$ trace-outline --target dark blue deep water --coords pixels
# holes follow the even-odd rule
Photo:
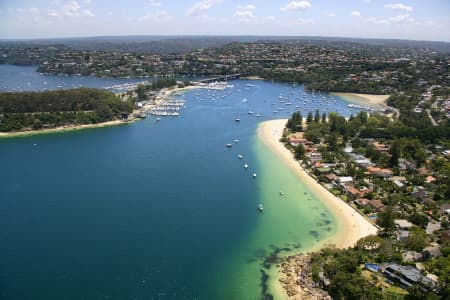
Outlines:
[[[299,87],[263,81],[236,80],[231,82],[234,88],[219,92],[196,90],[177,96],[186,99],[186,106],[179,117],[165,118],[158,123],[153,117],[128,125],[66,133],[40,135],[18,138],[0,139],[0,299],[238,299],[242,297],[226,292],[233,289],[233,273],[221,273],[235,252],[251,238],[262,217],[256,210],[263,184],[249,175],[264,168],[254,148],[257,124],[263,120],[286,117],[295,110],[297,103],[305,116],[307,111],[316,107],[348,113],[347,103],[334,96],[306,93]],[[246,299],[258,299],[262,290],[250,287],[246,293]],[[291,105],[279,104],[279,95],[290,98]],[[234,138],[240,140],[231,150],[223,146],[227,143],[233,143]],[[246,173],[242,167],[244,161],[251,167]],[[276,115],[272,112],[279,106],[284,107]],[[238,114],[241,118],[240,124],[233,120]],[[244,155],[244,160],[237,159],[237,153]],[[260,280],[257,272],[254,281]]]

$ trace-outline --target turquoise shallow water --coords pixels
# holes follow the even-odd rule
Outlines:
[[[235,80],[235,88],[222,92],[194,91],[177,96],[186,99],[186,106],[179,117],[164,119],[157,123],[153,117],[125,126],[0,140],[0,257],[0,299],[259,299],[262,294],[260,267],[265,258],[278,248],[309,247],[334,232],[335,219],[295,176],[255,135],[259,122],[269,119],[288,116],[297,103],[303,111],[317,107],[329,107],[346,113],[346,103],[335,96],[305,93],[302,88],[262,81]],[[291,99],[292,105],[279,104],[278,98],[280,94]],[[235,139],[240,139],[230,150],[223,146]],[[264,203],[264,213],[259,213],[256,208],[258,203]],[[285,108],[274,115],[274,106]],[[233,122],[237,114],[241,117],[241,123]],[[286,193],[285,197],[278,196],[281,189]],[[244,162],[250,165],[246,172],[243,167]],[[257,172],[256,180],[250,175]]]

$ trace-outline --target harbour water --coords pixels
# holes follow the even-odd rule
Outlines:
[[[123,126],[0,140],[0,254],[0,299],[260,299],[264,292],[261,272],[265,259],[279,249],[305,249],[334,233],[337,221],[324,206],[270,150],[256,136],[257,125],[262,121],[275,118],[285,118],[298,108],[305,116],[310,109],[336,110],[348,116],[347,103],[336,96],[306,93],[302,87],[263,81],[236,80],[231,82],[235,87],[221,91],[193,90],[176,97],[186,101],[179,117],[167,117],[158,122],[155,117]],[[264,211],[259,213],[256,206],[264,204]],[[279,100],[289,98],[288,106]],[[237,115],[242,121],[235,122]]]

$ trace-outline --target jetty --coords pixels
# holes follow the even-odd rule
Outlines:
[[[225,81],[229,80],[236,79],[240,78],[242,74],[240,73],[234,73],[236,74],[224,75],[219,75],[214,77],[198,80],[195,82],[202,83],[209,83]]]
[[[179,112],[184,106],[185,102],[184,100],[172,99],[168,99],[168,100],[150,110],[150,114],[158,116],[179,116]]]

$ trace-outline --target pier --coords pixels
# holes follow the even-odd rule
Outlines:
[[[185,102],[184,100],[170,99],[169,100],[165,102],[150,110],[150,114],[158,116],[178,116],[181,109],[184,106]]]
[[[236,74],[224,75],[219,75],[214,77],[198,80],[195,82],[202,83],[211,83],[219,81],[225,81],[229,80],[236,79],[240,78],[242,74],[240,73],[234,73]]]

